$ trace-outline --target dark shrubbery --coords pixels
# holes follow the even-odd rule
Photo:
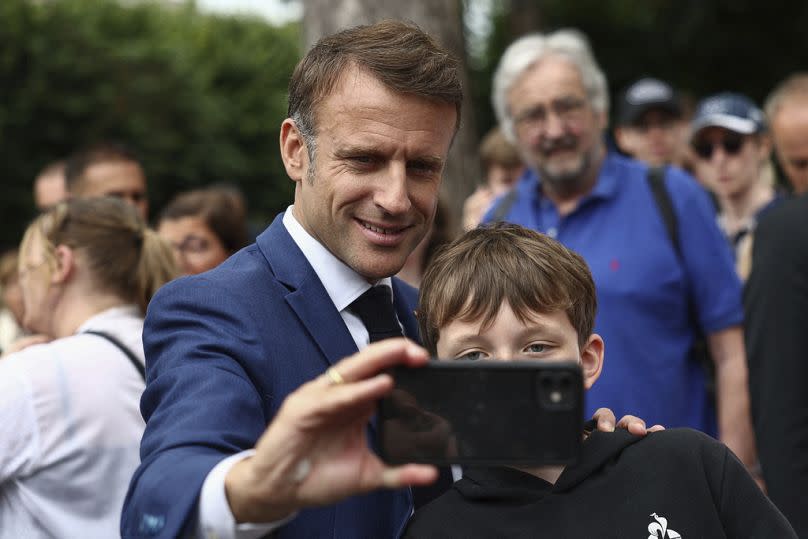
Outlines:
[[[46,2],[3,0],[0,4],[0,176],[2,180],[0,246],[16,245],[27,220],[33,215],[32,182],[37,170],[81,146],[104,137],[124,141],[135,147],[145,163],[153,212],[177,191],[214,182],[227,182],[241,187],[247,196],[252,218],[264,220],[291,202],[292,184],[283,171],[277,150],[279,125],[285,116],[286,84],[299,55],[298,26],[275,28],[259,20],[205,16],[190,6],[163,6],[155,4],[121,5],[110,0],[69,0]]]

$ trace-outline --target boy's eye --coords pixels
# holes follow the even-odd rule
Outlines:
[[[541,343],[532,343],[525,348],[525,351],[529,353],[542,353],[547,351],[549,347],[545,344]]]
[[[484,358],[483,357],[483,352],[479,351],[470,351],[456,357],[455,360],[470,360],[472,361]]]

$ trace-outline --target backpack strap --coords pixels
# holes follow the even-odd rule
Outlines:
[[[496,223],[505,219],[517,198],[517,192],[516,188],[512,188],[506,195],[499,200],[495,207],[490,221]]]
[[[681,262],[682,254],[678,231],[678,219],[669,193],[665,185],[665,171],[664,167],[649,167],[648,171],[647,180],[659,212],[663,220],[669,238]]]
[[[86,330],[81,333],[86,334],[95,335],[105,339],[119,349],[130,361],[137,370],[144,381],[146,380],[145,373],[145,367],[139,360],[131,350],[115,337],[105,332],[90,330]]]
[[[676,254],[680,264],[684,267],[684,260],[678,232],[678,218],[668,191],[665,185],[665,167],[650,167],[648,171],[647,180],[655,202],[666,229],[667,234]],[[698,316],[692,296],[688,291],[687,305],[690,318],[695,325],[696,337],[690,353],[700,364],[706,375],[706,388],[711,401],[715,402],[716,391],[715,366],[711,357],[706,337],[698,324]]]

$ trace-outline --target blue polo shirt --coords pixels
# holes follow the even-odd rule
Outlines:
[[[676,254],[647,181],[647,165],[610,153],[605,159],[595,186],[571,213],[561,218],[553,202],[541,194],[540,180],[534,171],[527,171],[515,187],[518,194],[504,220],[544,232],[583,256],[589,265],[596,284],[599,308],[594,330],[606,341],[603,373],[587,395],[587,418],[600,406],[610,407],[618,418],[625,414],[637,415],[650,424],[660,423],[668,427],[688,426],[716,435],[715,410],[706,393],[703,367],[688,356],[699,326],[706,335],[742,323],[741,284],[735,273],[731,251],[718,226],[709,198],[693,178],[677,168],[666,168],[666,186],[677,215],[682,256]],[[496,203],[482,221],[491,221]],[[691,320],[693,311],[699,320]]]

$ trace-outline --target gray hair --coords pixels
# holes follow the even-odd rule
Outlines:
[[[765,113],[770,126],[778,110],[786,99],[798,97],[808,98],[808,72],[798,72],[793,74],[780,83],[771,93],[767,98],[764,107]]]
[[[511,88],[526,71],[547,56],[557,56],[568,60],[579,72],[592,107],[599,112],[608,113],[609,99],[606,77],[598,65],[593,55],[587,39],[580,31],[572,29],[563,29],[549,34],[530,34],[519,39],[510,45],[503,55],[495,73],[493,81],[492,102],[498,120],[503,131],[512,142],[516,140],[513,122],[507,100],[507,95]]]

